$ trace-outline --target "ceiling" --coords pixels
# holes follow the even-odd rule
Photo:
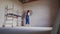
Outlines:
[[[31,2],[34,1],[38,1],[36,0],[19,0],[20,2],[25,3]]]

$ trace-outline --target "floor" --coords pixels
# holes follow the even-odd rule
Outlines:
[[[14,28],[10,27],[0,27],[0,34],[49,34],[52,29],[52,27],[12,27]]]

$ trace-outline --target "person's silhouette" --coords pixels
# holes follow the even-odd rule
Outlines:
[[[29,13],[29,9],[26,14],[26,24],[29,24],[30,22]]]

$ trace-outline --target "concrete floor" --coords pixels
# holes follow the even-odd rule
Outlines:
[[[12,27],[14,28],[10,27],[0,27],[0,34],[49,34],[52,29],[52,27]]]

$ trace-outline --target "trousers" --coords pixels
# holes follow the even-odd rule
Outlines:
[[[30,22],[29,15],[26,15],[26,24],[30,24]]]

